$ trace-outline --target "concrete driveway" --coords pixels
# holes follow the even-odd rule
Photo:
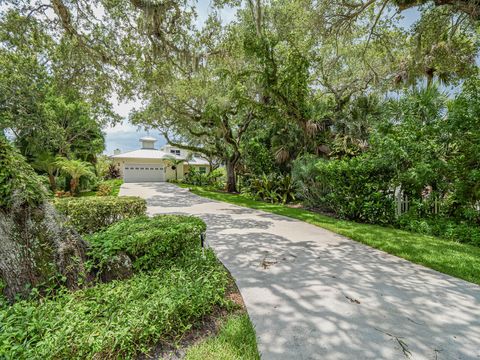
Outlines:
[[[263,359],[350,359],[480,359],[480,287],[417,265],[363,245],[310,224],[276,215],[203,198],[168,183],[123,184],[120,194],[141,196],[148,200],[148,214],[175,213],[198,215],[208,224],[207,241],[233,275],[242,294],[257,333],[259,349]]]

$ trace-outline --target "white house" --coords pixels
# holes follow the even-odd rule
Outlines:
[[[159,149],[155,149],[156,139],[151,137],[144,137],[140,139],[141,148],[133,151],[122,153],[118,151],[111,157],[115,162],[125,182],[159,182],[176,179],[180,180],[185,176],[192,167],[203,173],[208,173],[210,169],[210,165],[208,161],[197,154],[193,154],[186,150],[167,145]]]

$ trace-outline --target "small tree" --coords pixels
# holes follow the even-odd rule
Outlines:
[[[168,156],[168,160],[167,160],[175,170],[175,180],[178,180],[178,165],[179,165],[185,162],[185,160],[183,159],[178,159],[172,156]]]
[[[93,177],[96,175],[91,171],[91,166],[89,163],[79,160],[72,160],[64,158],[59,158],[56,162],[60,169],[71,177],[70,184],[70,190],[73,196],[76,192],[78,187],[79,181],[82,176]]]
[[[37,170],[43,171],[47,173],[50,185],[52,191],[56,192],[56,174],[58,170],[58,165],[55,158],[51,154],[47,153],[43,153],[38,156],[32,164],[33,167]]]

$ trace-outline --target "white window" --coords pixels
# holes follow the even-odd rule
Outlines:
[[[172,154],[180,156],[180,150],[176,149],[171,149],[170,151]]]
[[[199,171],[201,174],[205,174],[206,172],[206,167],[199,167]]]

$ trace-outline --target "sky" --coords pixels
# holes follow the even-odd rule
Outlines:
[[[105,134],[106,145],[105,154],[112,155],[115,149],[119,149],[123,152],[135,150],[140,147],[139,140],[143,136],[148,135],[157,138],[156,148],[163,146],[166,142],[159,132],[155,130],[147,131],[131,124],[128,120],[128,115],[132,109],[139,105],[139,103],[131,102],[119,102],[114,99],[114,110],[124,118],[123,122],[112,127],[109,127],[104,130]],[[207,18],[210,11],[212,2],[209,0],[197,0],[197,12],[198,14],[197,23],[200,27]],[[409,28],[419,17],[419,12],[415,9],[408,9],[402,13],[403,16],[402,25]],[[219,13],[224,23],[230,22],[235,18],[236,9],[227,7]]]

